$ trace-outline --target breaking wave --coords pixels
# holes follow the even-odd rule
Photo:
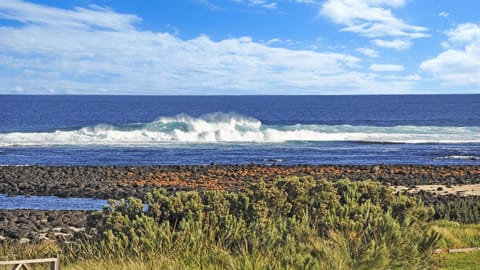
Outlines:
[[[104,145],[119,146],[142,145],[146,146],[179,143],[278,143],[292,141],[345,141],[379,143],[480,143],[480,127],[449,127],[427,126],[404,126],[384,127],[370,126],[297,124],[293,125],[265,125],[256,119],[235,114],[215,113],[194,117],[183,114],[172,117],[162,117],[152,122],[146,123],[135,123],[120,125],[108,125],[104,124],[72,130],[58,130],[51,132],[22,132],[0,133],[0,146],[39,146],[62,145]]]
[[[441,158],[436,158],[436,160],[480,160],[480,156],[464,155],[448,155],[450,156],[439,157]]]

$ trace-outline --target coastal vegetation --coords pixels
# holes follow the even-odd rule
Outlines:
[[[453,253],[446,256],[442,264],[441,270],[456,270],[460,269],[465,270],[477,270],[480,263],[480,251],[474,251],[476,252],[462,253]]]
[[[351,181],[346,179],[332,182],[311,177],[281,177],[270,180],[261,180],[248,187],[237,191],[219,190],[204,190],[169,192],[165,189],[154,190],[141,199],[132,197],[119,200],[111,200],[103,210],[90,215],[87,222],[88,231],[76,234],[74,241],[62,243],[49,243],[2,246],[0,255],[3,259],[39,257],[60,253],[66,269],[286,269],[438,269],[445,261],[455,266],[455,257],[436,255],[434,249],[444,248],[478,246],[480,242],[480,225],[436,220],[453,216],[436,212],[433,207],[427,207],[415,196],[396,195],[392,189],[375,181]],[[462,208],[452,206],[449,213]]]
[[[442,196],[442,199],[438,199],[438,195],[436,200],[431,203],[435,210],[435,219],[443,219],[460,222],[460,223],[471,224],[480,223],[480,201],[478,197],[474,196],[465,197],[452,195]]]
[[[464,224],[456,222],[445,220],[441,220],[433,223],[432,229],[441,235],[440,247],[445,248],[461,248],[476,247],[480,247],[480,224]]]

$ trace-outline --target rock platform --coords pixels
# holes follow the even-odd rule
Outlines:
[[[334,181],[346,178],[353,180],[374,180],[382,182],[401,190],[413,190],[422,185],[443,185],[442,192],[451,186],[480,184],[480,166],[449,166],[403,165],[347,166],[334,165],[330,166],[297,165],[293,166],[239,165],[212,165],[200,166],[113,166],[99,167],[77,166],[8,166],[0,167],[0,194],[17,195],[50,195],[62,197],[82,197],[108,199],[112,198],[117,199],[133,196],[142,198],[149,190],[162,187],[170,191],[218,189],[235,191],[249,186],[260,179],[270,181],[278,177],[293,176],[307,176]],[[86,228],[87,211],[0,210],[0,242],[16,241],[21,242],[35,242],[48,240],[69,241],[75,232]],[[432,204],[439,200],[455,200],[457,195],[451,194],[440,195],[420,190],[415,196],[419,196],[428,204]]]
[[[280,166],[252,165],[186,165],[184,166],[110,166],[98,167],[76,166],[8,166],[0,167],[0,193],[11,195],[50,195],[62,197],[83,197],[107,199],[112,198],[125,198],[129,196],[143,197],[145,193],[154,188],[163,187],[169,190],[201,189],[216,189],[237,190],[261,179],[268,181],[279,176],[311,176],[315,178],[323,178],[334,181],[339,179],[348,178],[352,180],[360,180],[373,179],[394,186],[407,186],[440,184],[449,186],[453,185],[480,184],[480,166],[450,166],[404,165],[346,166],[335,165],[331,166],[325,165],[318,166],[308,165]]]

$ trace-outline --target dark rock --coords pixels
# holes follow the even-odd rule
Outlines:
[[[372,173],[376,174],[380,172],[380,166],[378,165],[376,165],[372,167],[370,171]]]

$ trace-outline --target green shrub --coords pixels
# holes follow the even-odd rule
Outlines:
[[[267,182],[261,181],[242,191],[235,193],[225,191],[181,192],[170,194],[163,189],[153,191],[146,196],[147,211],[142,211],[144,205],[139,199],[131,198],[119,201],[111,201],[101,214],[93,215],[88,222],[98,228],[93,238],[83,240],[83,244],[71,246],[69,252],[76,255],[76,259],[101,259],[120,260],[129,258],[173,260],[175,264],[191,268],[255,268],[276,269],[280,268],[309,269],[357,269],[380,268],[415,269],[436,267],[436,260],[432,253],[439,240],[438,234],[429,230],[427,222],[434,214],[432,210],[424,207],[416,199],[394,195],[391,189],[371,181],[354,182],[344,180],[333,183],[308,177],[290,177]]]
[[[449,196],[449,200],[436,200],[432,205],[435,209],[435,219],[445,219],[459,222],[467,224],[472,224],[480,222],[480,200],[476,197]]]

